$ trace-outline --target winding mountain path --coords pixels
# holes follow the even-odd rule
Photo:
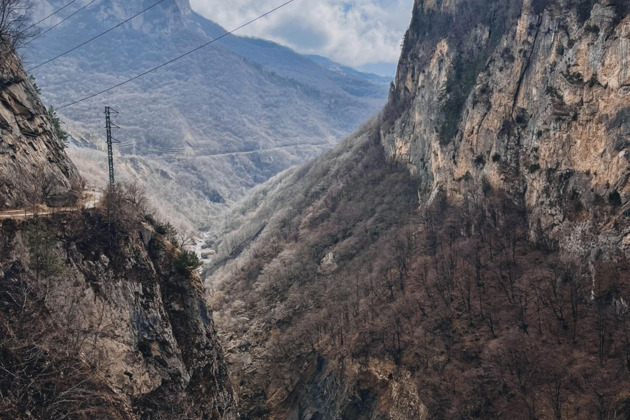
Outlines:
[[[0,220],[11,219],[21,220],[31,218],[35,216],[48,216],[53,214],[73,212],[97,207],[103,199],[103,192],[94,190],[84,190],[79,201],[75,206],[65,207],[50,207],[40,204],[19,209],[0,211]]]

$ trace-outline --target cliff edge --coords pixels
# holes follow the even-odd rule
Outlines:
[[[65,153],[62,141],[58,138],[47,111],[40,99],[34,81],[27,76],[18,57],[12,50],[3,45],[0,49],[0,209],[10,209],[45,203],[52,206],[66,206],[74,204],[80,196],[82,181],[77,170]]]
[[[630,166],[630,70],[627,59],[630,54],[630,5],[622,1],[568,1],[521,0],[500,2],[470,1],[415,1],[412,24],[406,34],[395,85],[390,96],[391,125],[382,128],[383,144],[391,158],[406,165],[423,182],[420,191],[421,202],[426,202],[440,190],[456,201],[481,197],[490,189],[507,191],[514,200],[522,202],[527,210],[532,241],[560,241],[576,229],[586,229],[598,238],[604,248],[630,250],[630,230],[624,221],[630,202],[628,178]]]

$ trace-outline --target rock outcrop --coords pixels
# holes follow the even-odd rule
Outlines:
[[[177,418],[236,419],[235,404],[222,353],[204,297],[204,289],[197,273],[174,270],[174,264],[182,252],[173,246],[148,223],[126,230],[97,209],[88,213],[61,215],[22,222],[4,221],[2,228],[3,243],[0,252],[0,314],[2,333],[0,364],[2,370],[0,411],[9,418],[58,418],[68,414],[74,418],[171,419]]]
[[[0,52],[0,208],[8,209],[43,203],[53,206],[65,206],[73,204],[80,195],[82,181],[75,167],[65,154],[63,144],[56,135],[45,107],[40,101],[36,88],[23,69],[20,61],[14,53],[3,48]]]
[[[501,2],[458,1],[454,2],[415,1],[412,25],[407,33],[394,89],[391,94],[389,108],[401,110],[382,131],[383,143],[392,158],[407,165],[411,173],[422,179],[421,202],[427,202],[434,191],[442,191],[455,201],[482,196],[485,188],[506,191],[526,205],[530,226],[530,238],[535,241],[552,240],[560,243],[563,237],[585,223],[605,248],[630,250],[630,229],[627,223],[620,224],[629,205],[630,136],[630,16],[627,1],[567,1],[555,2],[526,0]],[[434,22],[432,29],[426,29],[430,18],[438,22],[457,22],[457,31]],[[482,11],[469,19],[464,18],[476,6]]]

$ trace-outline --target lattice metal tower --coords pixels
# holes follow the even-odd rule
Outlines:
[[[110,186],[113,186],[115,182],[113,162],[113,154],[112,143],[119,143],[112,136],[112,127],[120,128],[111,122],[111,113],[119,114],[114,110],[110,107],[106,105],[105,110],[106,123],[107,141],[108,154],[109,174],[109,180]]]

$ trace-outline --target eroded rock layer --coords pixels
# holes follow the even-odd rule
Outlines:
[[[0,208],[15,208],[44,203],[54,206],[65,206],[73,204],[80,195],[81,179],[75,167],[65,154],[62,142],[57,138],[45,107],[41,102],[35,87],[23,69],[19,60],[15,54],[3,47],[0,53]]]

